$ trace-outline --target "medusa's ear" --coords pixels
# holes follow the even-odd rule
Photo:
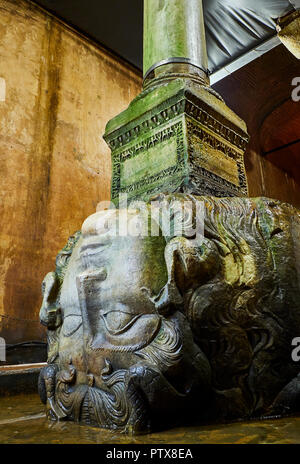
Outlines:
[[[165,251],[165,257],[169,278],[176,286],[182,295],[187,289],[196,288],[205,283],[217,274],[220,266],[220,257],[217,248],[213,242],[206,239],[199,245],[192,241],[184,237],[176,237],[167,244]]]
[[[46,275],[42,284],[43,302],[40,311],[40,322],[49,329],[54,329],[61,325],[61,311],[56,304],[58,296],[59,290],[59,283],[56,274],[53,272],[51,272]]]
[[[220,256],[214,243],[206,239],[204,239],[201,245],[195,245],[195,243],[184,237],[174,237],[167,245],[165,249],[165,258],[168,275],[168,280],[166,284],[158,295],[151,299],[160,313],[166,313],[172,308],[177,307],[183,304],[183,298],[186,291],[192,288],[196,288],[205,283],[217,274],[220,266]]]

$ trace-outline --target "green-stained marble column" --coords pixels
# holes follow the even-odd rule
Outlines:
[[[117,206],[120,194],[126,194],[129,200],[147,200],[155,194],[180,192],[219,197],[226,196],[246,196],[248,192],[244,161],[244,154],[249,137],[245,123],[226,105],[222,98],[209,85],[204,21],[202,0],[144,0],[144,76],[143,91],[132,102],[126,110],[108,122],[104,136],[112,152],[112,172],[111,199]]]
[[[164,69],[165,72],[170,70],[181,69],[182,73],[183,67],[179,68],[178,64],[188,65],[190,72],[197,73],[205,79],[208,67],[205,34],[202,0],[144,0],[144,78],[150,76],[155,77],[155,71],[162,66],[174,65]],[[185,71],[189,70],[186,65]]]
[[[209,85],[204,22],[202,0],[144,0],[144,88],[157,84],[161,84],[179,76],[197,80],[200,85]]]

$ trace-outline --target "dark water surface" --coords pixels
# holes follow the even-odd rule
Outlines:
[[[300,417],[266,420],[262,421],[192,427],[176,428],[163,432],[133,437],[68,422],[52,423],[45,418],[44,408],[37,395],[21,395],[19,396],[0,398],[0,444],[30,443],[43,444],[125,444],[241,444],[300,444]]]

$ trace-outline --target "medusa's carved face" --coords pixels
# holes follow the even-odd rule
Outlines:
[[[97,213],[89,217],[83,224],[81,235],[70,252],[68,245],[58,256],[58,264],[62,261],[64,271],[60,273],[57,265],[56,273],[51,273],[52,279],[46,278],[47,288],[41,313],[45,321],[49,304],[47,295],[51,295],[62,314],[62,329],[59,337],[60,365],[65,366],[71,357],[81,372],[86,370],[94,374],[99,378],[106,359],[116,360],[117,366],[127,368],[138,360],[137,352],[150,344],[160,332],[163,324],[164,315],[168,316],[178,305],[183,309],[183,294],[195,276],[210,275],[209,268],[214,268],[216,262],[214,253],[207,247],[200,250],[188,245],[188,241],[182,237],[173,238],[167,245],[164,236],[151,236],[151,232],[139,227],[139,222],[143,222],[143,213],[135,210],[126,210],[126,218],[122,210],[111,210]],[[66,248],[69,253],[67,262],[64,258]],[[56,282],[61,273],[61,286]],[[83,357],[88,361],[84,368]]]
[[[79,271],[76,276],[78,293],[81,307],[88,350],[97,351],[109,350],[116,351],[134,351],[149,343],[154,337],[160,328],[160,317],[152,300],[161,290],[167,282],[167,271],[164,256],[165,241],[163,237],[120,236],[116,235],[112,222],[119,221],[120,211],[106,211],[93,214],[84,224],[82,230],[82,241],[79,253],[80,259]],[[136,217],[136,212],[127,211],[127,223]]]
[[[41,376],[50,387],[47,393],[51,410],[56,417],[65,417],[109,428],[147,430],[148,422],[161,427],[162,418],[172,421],[180,417],[202,414],[202,410],[211,409],[212,416],[228,419],[246,417],[260,411],[272,412],[273,403],[282,409],[281,389],[299,372],[290,359],[289,339],[299,331],[299,283],[291,275],[297,275],[298,265],[294,257],[299,255],[299,212],[288,205],[265,199],[195,197],[194,202],[205,201],[205,238],[200,245],[182,236],[160,237],[115,234],[110,222],[119,224],[121,210],[93,214],[84,223],[80,238],[69,254],[69,259],[61,274],[58,263],[55,273],[48,275],[45,281],[42,320],[49,319],[53,332],[59,332],[59,362],[47,367]],[[57,319],[50,317],[56,310],[61,309],[62,327],[57,329]],[[130,212],[126,225],[137,217],[136,212]],[[67,246],[59,255],[62,264]],[[184,202],[186,196],[175,196]]]
[[[161,417],[161,410],[184,412],[200,384],[206,392],[210,383],[210,370],[207,360],[195,344],[187,319],[177,310],[183,299],[174,282],[175,262],[173,256],[177,249],[176,240],[169,248],[164,237],[147,235],[136,232],[122,235],[121,219],[122,209],[93,214],[84,222],[80,238],[74,247],[64,272],[58,300],[62,311],[63,321],[59,336],[59,362],[49,372],[53,388],[48,391],[50,413],[56,417],[77,417],[84,422],[116,428],[131,427],[138,430],[148,427],[148,411],[151,406],[153,421],[170,420],[168,413]],[[139,212],[126,210],[125,225],[135,229],[140,218]],[[191,253],[188,258],[193,261]]]

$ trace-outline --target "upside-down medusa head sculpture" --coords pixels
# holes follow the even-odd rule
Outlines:
[[[179,194],[159,196],[159,200],[168,204],[189,202],[191,223],[195,223],[196,206],[203,205],[203,238],[198,241],[190,234],[175,235],[173,226],[167,234],[116,234],[124,210],[99,211],[85,221],[81,231],[70,238],[65,248],[58,254],[55,271],[47,275],[43,284],[44,299],[40,315],[42,323],[48,327],[48,366],[43,369],[39,382],[40,395],[51,419],[67,419],[122,431],[143,432],[171,425],[197,421],[244,418],[299,411],[299,368],[291,356],[291,341],[300,334],[299,261],[300,253],[299,236],[300,232],[299,211],[289,205],[263,198],[214,198]],[[128,210],[124,226],[138,230],[140,211]],[[156,231],[164,229],[163,218],[159,217]]]

